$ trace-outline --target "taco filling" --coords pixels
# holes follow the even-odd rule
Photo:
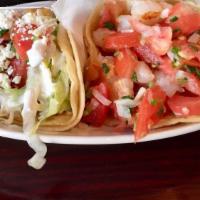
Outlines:
[[[133,129],[135,135],[136,141],[147,135],[152,128],[159,125],[160,121],[169,116],[182,119],[200,115],[200,13],[197,7],[192,4],[182,1],[174,4],[170,4],[163,1],[141,0],[127,1],[114,1],[105,1],[93,14],[90,18],[86,27],[86,36],[88,49],[90,56],[85,74],[86,88],[86,107],[82,121],[90,125],[98,127],[104,125],[111,126],[122,129]]]
[[[41,142],[39,138],[35,133],[39,125],[49,117],[67,112],[70,113],[72,112],[70,101],[70,93],[71,81],[67,70],[65,66],[67,62],[65,54],[61,50],[58,43],[58,35],[61,28],[59,23],[52,12],[47,9],[36,9],[28,11],[24,10],[1,10],[0,13],[0,104],[1,108],[0,115],[2,122],[11,124],[15,122],[16,118],[22,121],[23,130],[26,135],[28,143],[36,153],[34,157],[29,160],[28,164],[38,169],[42,167],[46,161],[44,157],[45,157],[47,150],[46,145]]]

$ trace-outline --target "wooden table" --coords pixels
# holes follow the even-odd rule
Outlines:
[[[34,153],[28,148],[26,143],[7,139],[0,139],[0,199],[15,199],[19,198],[24,199],[88,199],[96,200],[113,199],[130,199],[177,200],[200,199],[200,131],[183,136],[175,138],[139,144],[134,144],[103,146],[80,146],[58,145],[48,145],[48,164],[40,171],[36,171],[30,168],[26,164],[26,160]]]
[[[134,145],[134,144],[123,145],[99,146],[80,146],[58,145],[48,145],[48,164],[40,171],[36,171],[30,168],[26,165],[26,161],[33,153],[25,142],[14,141],[7,139],[0,139],[0,200],[7,199],[34,199],[38,200],[49,199],[90,199],[95,200],[116,199],[129,200],[127,199],[164,200],[200,200],[200,131],[183,136],[175,138]],[[19,0],[1,0],[0,6],[11,5],[22,2]],[[29,0],[23,2],[31,2]]]

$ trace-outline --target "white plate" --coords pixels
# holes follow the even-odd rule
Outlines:
[[[90,130],[84,131],[80,127],[74,129],[66,134],[65,136],[52,135],[46,136],[48,135],[41,135],[42,141],[46,143],[65,144],[79,144],[83,145],[90,144],[88,145],[107,144],[114,144],[133,143],[134,139],[133,134],[130,132],[123,133],[119,133],[111,129],[105,128],[98,129],[90,128]],[[140,141],[142,142],[150,141],[168,138],[182,135],[196,131],[200,129],[200,123],[194,123],[196,124],[179,125],[168,128],[164,128],[153,131],[147,136]],[[8,127],[6,126],[0,126],[0,136],[8,138],[19,140],[26,140],[20,128],[15,126]],[[50,6],[52,2],[46,1],[48,2],[40,2],[25,4],[20,5],[20,7],[24,6],[25,7],[29,6],[33,7],[42,6]]]

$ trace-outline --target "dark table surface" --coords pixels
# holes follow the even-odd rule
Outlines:
[[[200,132],[196,132],[180,137],[157,141],[134,145],[134,144],[104,146],[81,146],[59,145],[48,145],[48,164],[40,171],[36,171],[30,168],[26,164],[26,160],[34,153],[28,148],[26,143],[7,139],[0,139],[0,200],[5,199],[34,199],[38,200],[45,199],[90,199],[94,200],[115,199],[168,200],[200,200]],[[12,5],[23,1],[18,1],[0,0],[0,6]]]

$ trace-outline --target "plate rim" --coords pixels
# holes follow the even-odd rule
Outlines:
[[[105,136],[83,136],[51,135],[44,135],[40,134],[40,137],[42,141],[46,143],[57,144],[81,145],[100,145],[121,144],[134,143],[135,140],[133,134],[130,132],[126,134]],[[175,126],[165,130],[164,130],[161,135],[158,130],[156,133],[152,133],[148,135],[140,141],[138,142],[145,142],[158,140],[175,137],[178,136],[188,134],[196,131],[200,129],[200,123],[195,123],[193,124],[186,124],[179,127]],[[17,140],[22,140],[26,141],[26,136],[21,132],[23,131],[16,131],[5,128],[0,127],[0,136],[4,138],[7,138]],[[33,2],[29,3],[19,4],[15,6],[11,6],[12,8],[21,7],[27,7],[31,6],[35,7],[40,6],[50,6],[55,1],[43,1],[39,2]]]

